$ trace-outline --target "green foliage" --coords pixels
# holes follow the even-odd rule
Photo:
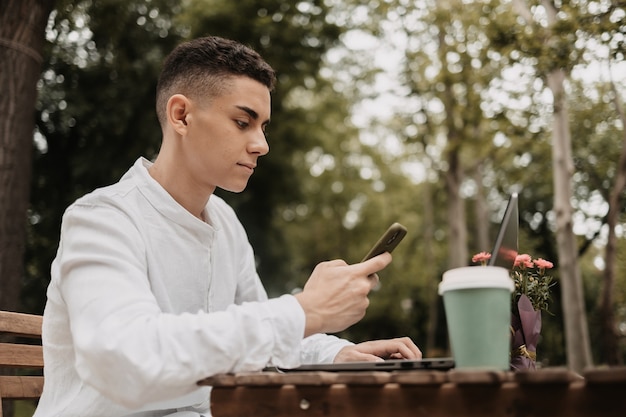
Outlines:
[[[259,51],[278,72],[279,82],[273,97],[272,122],[268,130],[271,153],[263,158],[245,193],[219,193],[234,206],[256,251],[260,274],[272,295],[301,288],[314,266],[322,260],[341,258],[356,263],[391,222],[400,221],[410,233],[394,253],[394,262],[380,274],[381,287],[374,293],[365,319],[342,334],[355,340],[409,335],[420,345],[446,350],[445,324],[436,287],[448,261],[446,171],[450,168],[447,154],[457,151],[463,177],[460,185],[470,219],[479,217],[478,195],[486,196],[489,236],[494,236],[502,204],[511,190],[520,190],[520,251],[556,261],[550,316],[545,314],[539,355],[543,364],[565,364],[560,286],[552,210],[551,105],[545,98],[544,73],[556,67],[574,73],[588,60],[598,60],[597,51],[607,51],[605,59],[624,61],[624,26],[615,4],[605,2],[592,14],[586,2],[562,2],[557,25],[549,33],[544,24],[523,24],[508,1],[363,1],[194,0],[182,3],[174,0],[60,1],[49,25],[45,67],[41,79],[26,262],[25,310],[42,312],[49,268],[58,243],[58,230],[63,210],[80,195],[117,180],[138,156],[154,157],[162,138],[154,110],[154,89],[162,58],[181,40],[211,34],[237,39]],[[573,205],[589,231],[579,239],[588,310],[594,310],[601,276],[594,260],[602,256],[600,239],[605,212],[591,209],[603,204],[613,183],[623,130],[606,83],[570,82],[570,122],[575,165]],[[405,48],[398,77],[389,119],[373,113],[365,127],[354,125],[350,116],[355,104],[379,95],[372,85],[382,73],[373,50],[347,50],[341,43],[351,36],[384,39],[391,31],[399,37],[385,40],[390,48]],[[619,249],[615,291],[618,319],[626,323],[626,261]],[[468,221],[470,253],[491,249],[477,247],[477,226]],[[406,166],[419,167],[420,175],[409,179]],[[396,140],[393,151],[382,145],[390,138]],[[541,13],[540,1],[530,1],[536,13]]]
[[[117,181],[139,155],[155,156],[160,143],[160,131],[154,111],[154,91],[161,60],[179,39],[169,24],[169,15],[177,2],[168,0],[134,1],[61,2],[51,16],[47,37],[46,61],[39,87],[40,92],[37,107],[37,122],[26,260],[26,277],[24,293],[25,310],[42,312],[51,261],[56,251],[61,216],[66,207],[78,197],[98,187]]]
[[[444,179],[446,152],[460,151],[460,161],[466,175],[462,180],[470,200],[478,187],[485,187],[491,207],[512,189],[520,191],[521,232],[520,250],[558,261],[553,226],[551,166],[551,105],[543,98],[546,88],[543,78],[552,69],[561,68],[570,73],[590,59],[597,59],[594,47],[600,43],[609,47],[610,56],[623,61],[624,25],[619,23],[620,12],[614,5],[605,3],[594,11],[587,2],[563,3],[556,24],[548,30],[544,21],[523,22],[511,8],[511,2],[494,0],[471,2],[450,1],[441,6],[435,2],[423,2],[409,7],[405,1],[388,2],[396,12],[387,14],[390,20],[395,19],[408,37],[402,84],[410,90],[408,103],[387,126],[406,142],[407,156],[434,170],[431,177]],[[574,178],[578,215],[588,216],[589,233],[581,238],[581,254],[599,235],[603,221],[591,210],[594,193],[608,193],[620,147],[618,115],[610,105],[608,92],[601,93],[606,108],[594,99],[596,89],[587,83],[586,92],[574,92],[570,101],[574,151],[577,168]],[[558,271],[555,271],[556,284],[552,291],[554,316],[546,320],[546,335],[542,345],[545,349],[544,358],[547,363],[563,363],[564,355]],[[538,1],[525,2],[538,17],[545,13]],[[477,167],[482,171],[482,184],[469,175]],[[578,107],[587,108],[593,115],[579,112]],[[446,207],[445,195],[436,207]],[[600,138],[600,131],[611,134]],[[594,302],[586,305],[592,310]],[[448,140],[442,145],[442,136]]]
[[[78,197],[100,186],[116,182],[138,156],[154,157],[158,151],[161,135],[154,111],[154,92],[161,62],[167,53],[181,40],[210,33],[236,39],[257,49],[279,72],[279,85],[274,95],[273,114],[274,123],[269,131],[271,154],[259,162],[262,167],[251,181],[246,192],[238,196],[226,195],[238,212],[258,253],[260,272],[270,286],[284,287],[286,269],[283,254],[286,245],[281,230],[271,228],[275,206],[299,200],[299,167],[289,163],[300,149],[310,149],[321,137],[335,134],[335,128],[319,122],[327,112],[347,115],[347,109],[335,104],[322,105],[323,112],[312,113],[307,104],[292,98],[299,89],[305,96],[309,89],[323,84],[318,75],[322,55],[338,38],[339,28],[325,22],[326,7],[320,2],[208,2],[200,1],[190,2],[184,7],[172,0],[132,1],[109,0],[105,1],[61,2],[52,17],[48,33],[47,65],[41,79],[35,158],[27,255],[27,276],[24,290],[25,308],[30,311],[42,312],[50,264],[55,254],[61,216],[66,207]]]

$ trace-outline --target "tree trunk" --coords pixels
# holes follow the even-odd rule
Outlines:
[[[571,182],[571,177],[573,173],[573,162],[571,154],[571,140],[568,121],[568,113],[564,88],[565,73],[561,68],[550,72],[547,77],[548,83],[554,98],[553,131],[552,159],[553,163],[554,203],[557,228],[556,232],[563,307],[567,357],[569,368],[577,372],[592,364],[591,353],[583,291],[582,279],[577,257],[576,239],[573,230],[572,209],[570,201],[572,197]]]
[[[483,185],[483,177],[482,164],[478,164],[474,171],[474,179],[476,184],[477,190],[475,201],[475,211],[474,215],[475,223],[473,230],[474,234],[472,240],[476,242],[475,253],[484,251],[489,252],[493,248],[490,246],[493,239],[490,239],[490,228],[489,213],[485,193],[485,189]]]
[[[444,74],[444,90],[442,99],[445,108],[447,133],[447,144],[445,154],[447,165],[447,170],[445,174],[446,194],[448,198],[448,222],[449,232],[447,237],[448,243],[448,269],[467,266],[468,257],[467,238],[467,229],[465,207],[460,190],[464,174],[460,159],[460,147],[461,140],[460,117],[456,112],[452,81],[448,73],[447,65],[444,64],[442,70]],[[439,55],[442,63],[447,62],[446,53],[445,30],[439,29]]]
[[[578,265],[576,241],[573,231],[572,209],[570,201],[572,196],[571,179],[574,170],[573,163],[566,97],[564,89],[565,73],[563,69],[558,68],[550,71],[546,76],[548,85],[553,95],[553,137],[552,152],[554,195],[554,210],[556,214],[558,266],[560,274],[568,366],[573,370],[579,372],[592,363],[591,352],[584,299],[581,273]],[[550,29],[556,22],[557,9],[551,0],[542,0],[541,3],[546,11],[549,30],[545,35],[544,43],[551,37]],[[513,0],[513,9],[529,24],[533,24],[533,16],[525,0]]]
[[[617,253],[617,239],[615,229],[622,209],[621,198],[626,188],[626,131],[623,135],[622,149],[613,185],[609,197],[609,208],[607,216],[608,236],[605,251],[605,267],[599,308],[600,314],[600,323],[602,338],[603,359],[610,365],[622,365],[623,361],[619,347],[619,340],[616,327],[613,296],[615,276],[615,268]],[[626,116],[619,100],[619,95],[613,82],[611,84],[614,94],[614,103],[623,125],[626,126]]]
[[[554,208],[556,215],[556,226],[557,248],[561,285],[566,344],[567,358],[569,368],[580,373],[584,368],[592,364],[591,350],[583,291],[581,272],[578,264],[576,240],[573,230],[573,219],[571,203],[572,193],[571,179],[574,169],[566,96],[564,88],[565,76],[565,71],[559,68],[551,70],[547,75],[548,85],[553,95],[553,138],[552,151],[554,195]],[[557,10],[551,0],[541,0],[546,11],[549,28],[556,24]]]
[[[35,121],[36,84],[40,76],[46,24],[54,3],[52,0],[3,0],[0,4],[0,112],[0,193],[0,309],[17,311],[20,307],[20,295],[23,278],[23,258],[25,243],[25,235],[30,184],[33,136]]]
[[[438,285],[440,281],[440,277],[432,273],[427,285],[428,297],[428,318],[426,336],[426,341],[424,354],[428,356],[435,356],[437,330],[439,321],[439,302]],[[423,222],[424,226],[421,238],[422,242],[424,259],[434,259],[433,246],[435,239],[433,196],[432,188],[429,182],[425,181],[422,186],[424,194],[422,210],[423,212]],[[431,267],[429,271],[434,272],[436,269]]]
[[[449,150],[447,155],[448,169],[445,176],[448,201],[448,223],[449,227],[448,242],[449,247],[448,256],[448,267],[451,268],[463,267],[468,265],[467,232],[465,208],[464,202],[460,194],[460,188],[462,177],[462,172],[459,161],[458,148],[454,148]]]

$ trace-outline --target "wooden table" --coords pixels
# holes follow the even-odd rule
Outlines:
[[[211,402],[213,417],[316,417],[320,416],[365,417],[369,416],[384,417],[426,416],[433,417],[451,416],[460,417],[510,416],[515,417],[580,417],[585,416],[626,417],[626,367],[587,370],[581,376],[562,368],[551,368],[529,372],[503,372],[451,370],[447,372],[437,371],[411,371],[332,373],[328,372],[276,373],[272,372],[219,375],[203,380],[199,384],[213,386]]]

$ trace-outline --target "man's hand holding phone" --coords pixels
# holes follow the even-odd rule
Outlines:
[[[313,271],[302,292],[295,295],[306,315],[305,337],[315,333],[333,333],[341,331],[361,320],[364,316],[369,303],[368,294],[378,283],[378,277],[376,273],[386,267],[392,260],[390,253],[406,234],[406,228],[395,222],[377,242],[360,263],[350,265],[341,259],[319,263]]]
[[[391,262],[391,255],[387,252],[363,262],[351,265],[342,260],[335,260],[318,263],[301,292],[295,295],[304,310],[306,317],[305,337],[317,333],[335,333],[343,330],[354,324],[363,318],[369,303],[368,295],[375,284],[369,276],[381,270]]]

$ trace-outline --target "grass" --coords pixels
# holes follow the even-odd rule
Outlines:
[[[36,401],[30,400],[16,400],[14,402],[15,408],[15,412],[14,417],[32,417],[34,413],[36,406]]]

